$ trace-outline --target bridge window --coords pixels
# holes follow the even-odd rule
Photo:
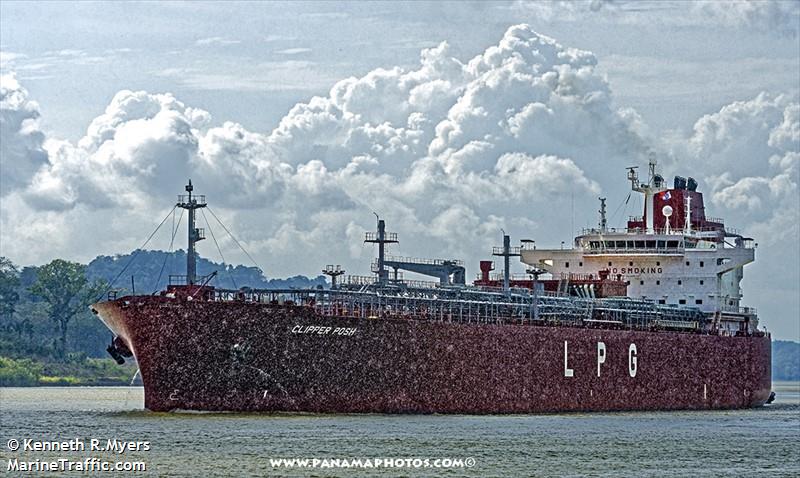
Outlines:
[[[649,248],[655,248],[656,246],[656,241],[646,241],[646,247]]]
[[[615,247],[620,249],[625,248],[625,241],[615,241]]]
[[[666,300],[664,299],[659,299],[658,302],[660,304],[666,304]]]
[[[634,247],[634,241],[626,241],[626,247],[629,249],[633,249]]]
[[[695,304],[700,305],[704,302],[703,301],[702,299],[696,299],[695,302]]]
[[[615,246],[615,242],[613,241],[605,241],[605,247],[609,249],[613,249]]]
[[[657,247],[661,249],[665,248],[666,246],[666,242],[662,240],[658,240],[660,241],[657,241]]]
[[[679,241],[667,241],[667,248],[678,248]]]
[[[679,302],[679,304],[684,305],[686,304],[686,300],[684,299],[680,299]]]
[[[635,241],[635,248],[639,249],[643,249],[645,246],[645,241]]]

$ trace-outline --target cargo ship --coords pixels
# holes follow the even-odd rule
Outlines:
[[[213,286],[214,275],[197,277],[195,244],[204,238],[204,231],[195,225],[195,211],[207,206],[204,196],[194,195],[191,180],[175,206],[189,211],[186,276],[173,276],[165,290],[153,295],[110,295],[90,308],[114,334],[108,352],[119,362],[134,356],[141,373],[147,409],[157,411],[179,410],[342,413],[447,413],[482,414],[641,410],[726,409],[761,406],[771,400],[771,338],[759,328],[756,310],[741,306],[743,267],[755,259],[755,243],[707,215],[695,179],[676,177],[670,188],[651,160],[646,181],[640,181],[636,167],[627,172],[633,191],[644,195],[643,217],[631,217],[624,229],[607,228],[605,198],[601,202],[598,226],[584,231],[569,245],[554,249],[538,248],[531,239],[512,246],[509,235],[491,252],[504,266],[497,274],[492,261],[481,261],[479,277],[468,285],[463,261],[452,259],[418,259],[388,255],[388,246],[399,241],[379,217],[375,232],[366,232],[364,242],[378,249],[371,276],[345,276],[341,266],[324,266],[332,286],[312,289],[224,289]],[[405,280],[403,271],[433,277],[434,281]],[[512,257],[526,268],[523,276],[510,273]]]

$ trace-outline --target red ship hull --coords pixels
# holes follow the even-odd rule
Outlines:
[[[145,406],[152,411],[190,410],[412,413],[465,413],[476,414],[584,411],[702,409],[755,407],[766,403],[771,389],[771,345],[769,336],[737,337],[688,333],[501,324],[469,324],[407,319],[359,319],[319,316],[309,307],[248,303],[190,302],[160,297],[132,297],[93,305],[101,318],[136,355],[145,389]]]

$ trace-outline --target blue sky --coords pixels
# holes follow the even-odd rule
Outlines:
[[[457,256],[475,263],[496,240],[499,227],[552,246],[570,238],[574,228],[594,225],[597,194],[607,195],[611,212],[628,196],[623,167],[646,162],[647,153],[655,152],[665,173],[697,176],[710,212],[759,240],[758,261],[745,270],[745,302],[760,308],[763,322],[780,337],[799,339],[798,179],[797,108],[800,80],[800,2],[507,2],[247,3],[0,2],[0,60],[4,81],[2,253],[23,264],[43,263],[58,255],[79,260],[133,249],[189,174],[244,237],[268,276],[315,275],[322,263],[342,262],[354,272],[366,273],[371,252],[355,239],[372,224],[371,212],[378,209],[406,240],[397,251],[408,255]],[[227,258],[243,262],[234,244],[222,242]],[[548,70],[560,76],[558,89],[547,93]],[[632,205],[617,209],[616,225],[635,212]],[[46,246],[29,242],[45,233],[55,236]],[[540,56],[525,56],[537,44],[543,47]],[[311,252],[296,258],[299,245]],[[520,74],[537,85],[520,84]]]

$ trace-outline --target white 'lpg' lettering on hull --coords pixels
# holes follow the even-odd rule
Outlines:
[[[569,368],[568,365],[568,343],[566,340],[564,343],[564,376],[567,377],[573,377],[574,373],[573,369]]]
[[[602,342],[597,342],[597,376],[600,377],[601,371],[601,364],[605,363],[606,359],[606,345]]]
[[[635,343],[630,343],[628,350],[628,370],[630,378],[636,377],[638,366],[637,348]],[[597,377],[601,377],[601,370],[607,359],[607,348],[605,343],[601,341],[597,343]],[[569,365],[568,341],[564,341],[564,377],[574,377],[574,370]]]

